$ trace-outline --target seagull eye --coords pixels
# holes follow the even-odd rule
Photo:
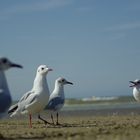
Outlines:
[[[66,80],[62,79],[62,83],[63,82]]]
[[[41,69],[44,70],[43,66]]]
[[[4,64],[7,63],[7,59],[5,57],[2,61]]]

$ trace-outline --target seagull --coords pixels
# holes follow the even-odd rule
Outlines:
[[[49,102],[45,108],[47,110],[53,111],[58,113],[56,113],[57,118],[56,125],[59,125],[58,118],[59,113],[58,115],[59,110],[63,107],[65,101],[64,90],[64,85],[69,84],[73,85],[73,83],[68,81],[65,79],[61,77],[60,76],[57,80],[56,78],[54,90],[53,91],[51,95],[50,94]],[[51,114],[52,123],[54,124],[53,115]]]
[[[37,69],[36,75],[33,86],[32,90],[31,90],[23,95],[21,99],[20,99],[18,103],[12,106],[11,107],[8,112],[9,113],[13,113],[9,116],[12,117],[16,115],[28,114],[29,116],[30,124],[30,128],[32,128],[32,114],[38,114],[38,118],[46,123],[48,122],[44,120],[44,119],[40,117],[40,112],[43,111],[48,102],[49,98],[49,90],[47,82],[46,76],[50,70],[51,71],[53,70],[45,65],[40,65]]]
[[[134,80],[136,81],[130,81],[131,84],[130,87],[133,87],[133,95],[136,101],[140,102],[140,80],[138,79]]]
[[[22,66],[18,64],[16,64],[12,62],[7,58],[5,57],[1,57],[0,60],[0,118],[4,116],[4,114],[5,116],[7,112],[10,106],[11,106],[12,100],[8,86],[5,74],[4,72],[10,68],[14,67],[21,68],[22,68]]]

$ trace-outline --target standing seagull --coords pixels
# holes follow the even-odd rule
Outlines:
[[[133,87],[133,95],[136,101],[140,102],[140,80],[136,79],[135,81],[130,81],[131,84],[130,87]]]
[[[14,105],[9,109],[9,113],[13,113],[11,115],[11,117],[19,114],[29,114],[30,122],[30,127],[32,127],[32,114],[38,114],[38,118],[46,123],[48,122],[41,118],[39,113],[44,109],[48,102],[49,98],[49,90],[47,82],[46,76],[49,71],[53,71],[45,65],[40,65],[37,70],[36,76],[34,82],[32,90],[24,94],[22,98],[20,99],[18,103]]]
[[[14,63],[7,59],[8,58],[2,57],[0,59],[0,117],[3,117],[5,115],[9,108],[11,104],[12,100],[9,89],[7,83],[6,77],[4,71],[9,69],[10,68],[14,67],[21,68],[22,68],[22,66]]]
[[[57,112],[57,119],[56,124],[59,125],[58,118],[58,112],[63,106],[65,101],[64,90],[64,85],[67,84],[72,84],[73,86],[73,83],[69,82],[65,79],[61,77],[57,79],[56,79],[55,83],[55,87],[51,95],[50,94],[49,102],[45,109],[52,111]],[[54,125],[54,123],[53,116],[51,113],[51,118]]]

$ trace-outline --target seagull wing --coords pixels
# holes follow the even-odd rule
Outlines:
[[[21,97],[21,98],[18,103],[10,107],[9,111],[7,112],[11,113],[16,111],[23,110],[28,102],[29,102],[29,98],[33,93],[34,95],[34,91],[30,91],[26,93]]]
[[[21,97],[21,99],[19,100],[19,104],[20,103],[26,100],[30,95],[34,93],[34,91],[30,91],[26,93]]]
[[[34,91],[30,91],[26,93],[25,93],[19,101],[18,103],[12,106],[11,107],[9,111],[9,112],[13,114],[10,115],[11,117],[16,115],[19,114],[23,114],[28,112],[27,108],[31,105],[36,101],[36,94],[34,94]]]
[[[57,107],[61,105],[62,107],[64,103],[64,101],[65,100],[60,97],[55,97],[51,99],[50,100],[48,104],[45,109],[52,110],[57,110],[59,108]]]
[[[36,101],[37,103],[37,99],[38,95],[36,93],[35,95],[33,91],[32,93],[26,94],[22,99],[20,103],[21,109],[21,113],[23,114],[28,112],[28,109],[31,110],[29,109],[33,107],[32,106]]]

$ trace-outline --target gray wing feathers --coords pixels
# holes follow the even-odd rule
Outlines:
[[[38,95],[31,97],[29,101],[28,100],[28,104],[27,104],[22,108],[21,112],[27,111],[26,110],[28,107],[29,109],[31,105],[32,107],[32,103],[33,105],[35,101],[36,102],[37,97],[36,99],[37,96]]]
[[[19,101],[20,102],[25,101],[33,92],[34,94],[34,91],[30,91],[25,94],[23,96]]]
[[[24,110],[25,108],[24,103],[26,102],[26,98],[27,100],[29,96],[33,93],[35,92],[31,91],[28,91],[30,92],[25,93],[19,101],[19,102],[11,106],[9,110],[8,111],[9,114],[15,112],[15,111],[20,109]],[[21,104],[22,104],[22,105],[21,106]]]

